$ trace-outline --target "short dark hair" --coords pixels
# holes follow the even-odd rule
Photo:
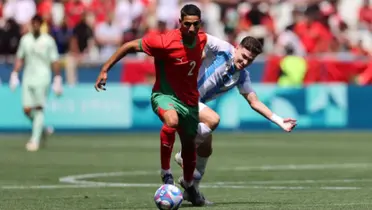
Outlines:
[[[182,21],[185,16],[198,16],[201,20],[201,11],[196,5],[192,4],[187,4],[182,7],[180,17],[181,15],[181,19]]]
[[[42,22],[43,24],[43,18],[39,15],[35,15],[34,17],[33,15],[32,22],[37,22],[41,24]]]
[[[240,43],[240,46],[244,47],[246,49],[252,53],[257,56],[263,52],[263,47],[260,41],[255,38],[250,36],[246,36]]]

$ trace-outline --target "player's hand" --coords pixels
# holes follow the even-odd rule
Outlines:
[[[13,71],[10,76],[9,85],[10,89],[13,91],[19,86],[20,82],[18,77],[18,73],[14,71]]]
[[[287,118],[283,120],[283,124],[281,126],[283,130],[287,132],[291,132],[296,126],[297,124],[297,120],[291,118]]]
[[[99,75],[96,81],[95,86],[96,91],[98,91],[98,92],[102,90],[104,90],[105,92],[106,88],[105,87],[107,79],[107,71],[102,70]]]
[[[63,91],[62,78],[60,75],[58,75],[54,77],[52,87],[53,92],[58,96],[62,95]]]

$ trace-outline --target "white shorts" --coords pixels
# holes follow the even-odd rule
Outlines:
[[[208,106],[201,102],[198,103],[199,108],[199,112],[201,112],[205,107],[209,107]]]

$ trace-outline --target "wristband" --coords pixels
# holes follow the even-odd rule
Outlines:
[[[278,124],[282,124],[284,120],[282,120],[284,119],[280,117],[274,113],[273,113],[271,117],[270,118],[271,121]]]

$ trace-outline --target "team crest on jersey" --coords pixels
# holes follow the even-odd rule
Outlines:
[[[240,72],[238,71],[232,72],[233,70],[233,64],[232,60],[229,60],[226,64],[225,72],[223,75],[223,87],[220,89],[224,90],[227,90],[232,88],[238,81],[240,77]]]
[[[225,89],[229,89],[235,85],[238,81],[240,77],[240,72],[235,72],[234,74],[230,75],[227,74],[223,76],[228,79],[224,79],[223,84],[223,88],[221,89],[227,90]]]

